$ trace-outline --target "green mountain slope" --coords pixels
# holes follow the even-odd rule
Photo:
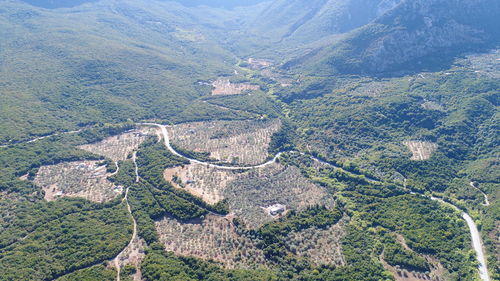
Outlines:
[[[0,143],[51,133],[56,130],[68,130],[84,125],[99,122],[118,122],[130,119],[170,119],[181,114],[193,105],[193,100],[209,93],[210,87],[198,84],[200,80],[215,79],[219,73],[231,73],[230,66],[236,61],[231,53],[221,48],[214,34],[226,24],[221,19],[231,24],[232,17],[215,14],[205,8],[189,9],[179,4],[147,1],[122,1],[118,3],[106,2],[63,12],[55,10],[43,10],[13,2],[4,3],[0,12],[0,27],[1,39],[0,58],[1,62],[0,81],[3,101],[0,116]]]
[[[293,69],[295,67],[323,74],[342,73],[365,73],[369,74],[387,72],[418,70],[431,70],[449,66],[455,56],[470,51],[495,47],[500,43],[500,35],[498,25],[497,16],[500,11],[500,2],[492,0],[470,1],[419,0],[417,1],[404,1],[391,10],[378,17],[372,22],[347,34],[340,40],[328,46],[322,46],[303,56],[288,62],[284,67]]]

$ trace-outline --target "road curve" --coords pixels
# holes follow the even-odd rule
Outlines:
[[[478,269],[481,280],[486,281],[490,281],[489,273],[487,268],[487,264],[483,249],[483,247],[479,231],[477,226],[474,221],[469,214],[459,209],[459,208],[452,204],[443,200],[443,199],[431,196],[432,197],[428,197],[424,195],[411,192],[413,194],[419,195],[452,207],[454,209],[460,212],[462,217],[466,222],[469,228],[470,233],[472,242],[473,249],[475,250],[477,257],[476,257],[479,264]]]
[[[263,168],[272,164],[276,162],[277,160],[284,152],[280,152],[274,156],[274,158],[264,163],[258,165],[246,166],[227,166],[210,163],[187,157],[179,153],[171,146],[168,131],[165,125],[158,124],[154,123],[141,123],[138,125],[151,126],[156,126],[161,130],[166,148],[173,154],[179,157],[186,159],[192,163],[199,164],[214,168],[225,170],[249,170],[254,169]]]
[[[280,152],[271,160],[265,163],[258,165],[242,167],[232,166],[225,166],[213,164],[190,158],[180,154],[171,146],[168,131],[165,125],[153,123],[141,123],[137,125],[154,126],[160,128],[164,138],[164,143],[167,149],[176,156],[183,158],[191,162],[215,168],[226,170],[246,170],[262,168],[270,165],[276,162],[276,160],[285,152]],[[479,272],[480,276],[483,281],[490,281],[487,265],[480,236],[477,226],[471,217],[467,213],[463,212],[461,214],[468,226],[470,231],[473,247],[477,255],[477,259],[479,263]],[[433,197],[428,197],[424,195],[411,192],[411,194],[420,195],[435,201],[437,201],[450,206],[459,211],[459,208],[454,205],[439,198]],[[311,156],[312,160],[337,168],[342,169],[342,168]],[[368,178],[368,181],[375,182],[381,182],[375,179]],[[294,153],[296,151],[288,151]]]
[[[137,223],[132,213],[130,205],[128,200],[128,196],[130,187],[127,187],[125,193],[124,197],[122,201],[125,202],[127,206],[127,210],[133,222],[133,234],[131,239],[125,248],[117,255],[113,261],[114,264],[117,272],[116,281],[121,281],[121,276],[120,278],[121,270],[121,269],[119,261],[122,256],[128,248],[130,248],[133,243],[137,238]],[[136,156],[137,152],[135,150],[132,157],[132,158],[135,168],[136,182],[139,182],[140,178],[138,174],[138,168],[136,162]]]
[[[480,188],[475,185],[473,181],[471,181],[470,184],[471,187],[477,190],[483,195],[484,199],[484,201],[483,205],[485,206],[489,206],[490,204],[490,202],[489,202],[487,194],[483,192]]]

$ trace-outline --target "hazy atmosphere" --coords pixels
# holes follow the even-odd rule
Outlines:
[[[0,0],[0,280],[67,281],[262,281],[429,281],[500,281],[500,19],[500,0],[267,0]]]

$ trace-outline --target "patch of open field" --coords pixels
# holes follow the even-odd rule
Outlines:
[[[227,201],[230,207],[230,211],[234,213],[244,222],[247,227],[256,228],[277,218],[272,216],[266,212],[266,208],[272,205],[279,204],[286,206],[286,210],[293,209],[299,211],[313,205],[317,205],[334,206],[334,200],[324,189],[312,183],[302,175],[299,169],[293,166],[285,167],[279,164],[274,164],[262,169],[253,170],[240,174],[237,179],[230,182],[222,192],[223,196]]]
[[[148,135],[154,135],[155,133],[154,129],[146,129],[129,132],[107,138],[100,142],[79,146],[79,148],[99,155],[104,156],[114,161],[126,160],[128,155],[147,139]]]
[[[60,197],[81,197],[94,202],[104,202],[112,200],[117,196],[122,193],[124,187],[116,186],[106,179],[109,175],[106,171],[106,166],[98,166],[99,161],[87,161],[83,162],[69,162],[61,163],[56,165],[42,166],[39,170],[33,182],[45,191],[45,200],[52,201]]]
[[[429,272],[422,272],[410,271],[406,269],[402,268],[398,266],[392,266],[386,262],[382,257],[381,259],[382,263],[385,269],[386,269],[393,273],[396,281],[440,281],[449,280],[446,277],[447,271],[443,266],[437,259],[427,255],[423,255],[425,259],[430,266],[431,267]],[[406,243],[404,237],[401,235],[397,234],[397,241],[407,250],[414,252]]]
[[[132,276],[134,281],[141,281],[141,275],[140,267],[141,263],[145,256],[145,252],[144,251],[146,247],[146,242],[140,237],[136,236],[132,241],[121,253],[117,259],[117,265],[123,268],[127,265],[130,265],[136,268],[136,273]]]
[[[302,175],[299,169],[295,167],[285,167],[279,164],[273,164],[264,168],[242,172],[221,170],[216,168],[212,168],[199,164],[192,164],[184,166],[166,169],[164,175],[166,180],[170,182],[177,188],[183,188],[194,195],[199,196],[208,203],[213,204],[225,199],[229,205],[230,211],[240,218],[248,228],[256,228],[279,217],[269,215],[268,207],[278,204],[284,205],[287,209],[302,210],[309,206],[318,205],[334,206],[334,200],[324,189],[312,183]]]
[[[220,77],[212,83],[212,85],[214,89],[212,91],[212,95],[235,95],[243,93],[245,91],[259,90],[261,86],[251,84],[249,83],[232,83],[229,78],[225,77]]]
[[[263,59],[252,58],[248,58],[247,61],[248,65],[249,63],[250,68],[257,70],[266,68],[272,66],[273,63],[270,61]]]
[[[228,268],[242,268],[249,267],[256,264],[265,264],[265,259],[263,253],[256,247],[255,242],[248,238],[241,236],[237,233],[236,228],[232,223],[232,216],[222,217],[213,215],[209,215],[203,220],[198,220],[186,223],[181,223],[172,218],[166,217],[156,223],[156,228],[160,237],[160,241],[164,244],[167,251],[171,251],[178,255],[198,257],[204,259],[212,259],[222,263]]]
[[[233,171],[223,170],[206,166],[204,165],[194,163],[186,166],[166,169],[164,175],[165,179],[170,182],[176,187],[185,189],[194,195],[202,198],[206,202],[210,204],[214,204],[224,199],[222,193],[229,182],[237,178],[237,173]]]
[[[224,162],[238,164],[243,164],[250,165],[264,163],[268,156],[268,148],[273,134],[279,130],[281,124],[279,120],[273,120],[269,121],[227,121],[205,122],[198,122],[182,124],[168,128],[172,143],[183,149],[199,152],[209,152],[211,158]]]
[[[477,55],[471,55],[466,58],[466,61],[470,64],[468,68],[478,74],[487,76],[491,78],[500,79],[500,49],[495,49],[489,53]]]
[[[430,158],[433,152],[437,150],[438,146],[434,143],[422,141],[406,141],[402,143],[409,148],[413,155],[410,160],[425,160]]]
[[[345,259],[342,253],[342,249],[341,240],[344,236],[344,231],[345,219],[343,219],[338,223],[326,229],[311,228],[297,232],[292,232],[287,235],[286,240],[286,246],[291,252],[299,256],[308,258],[312,263],[319,266],[325,264],[329,265],[342,266],[346,265]]]

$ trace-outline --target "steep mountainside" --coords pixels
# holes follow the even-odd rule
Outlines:
[[[234,62],[233,55],[221,48],[213,34],[225,28],[225,21],[230,27],[236,17],[204,8],[187,8],[174,2],[142,1],[104,1],[64,10],[44,10],[16,1],[2,2],[0,13],[0,83],[4,100],[8,107],[0,111],[0,142],[48,134],[56,130],[70,130],[82,125],[94,123],[99,120],[124,121],[133,116],[144,118],[168,118],[189,112],[190,107],[196,106],[193,100],[210,92],[210,87],[196,82],[216,78],[219,73],[231,73],[230,67]]]
[[[454,56],[468,51],[497,46],[500,42],[500,34],[497,16],[500,12],[500,2],[493,0],[461,0],[457,1],[435,0],[418,0],[416,1],[404,1],[391,10],[379,16],[371,23],[349,33],[341,40],[329,46],[319,48],[299,58],[288,62],[284,67],[291,68],[297,67],[324,74],[341,73],[375,73],[405,70],[413,70],[434,69],[450,63]]]
[[[394,7],[401,0],[378,0],[374,1],[366,0],[317,0],[305,1],[295,0],[291,1],[281,0],[273,2],[265,11],[261,13],[253,23],[250,29],[262,34],[276,41],[289,40],[307,42],[312,42],[327,36],[348,32],[355,28],[362,26]]]

